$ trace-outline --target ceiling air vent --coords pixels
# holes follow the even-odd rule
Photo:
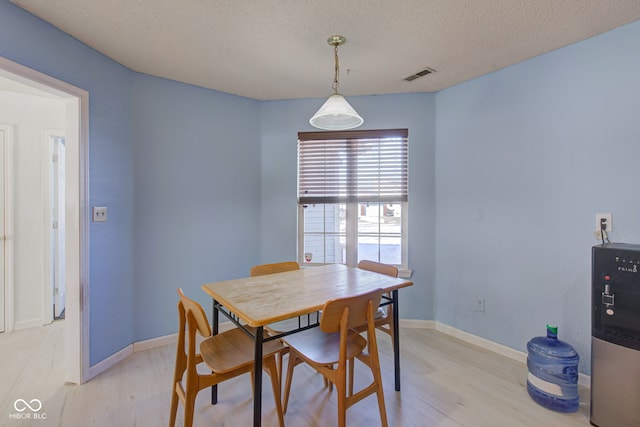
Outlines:
[[[409,82],[424,76],[435,72],[435,70],[430,68],[425,68],[425,69],[407,77],[404,80]]]

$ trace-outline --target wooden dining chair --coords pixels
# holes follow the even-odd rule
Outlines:
[[[254,341],[241,330],[237,328],[212,336],[210,325],[201,305],[185,296],[179,287],[178,292],[180,299],[178,303],[179,325],[175,370],[173,380],[170,418],[169,427],[175,426],[178,402],[182,402],[185,409],[184,426],[191,427],[194,419],[194,405],[197,393],[201,390],[246,373],[252,373],[254,369]],[[284,422],[280,394],[280,381],[276,366],[275,357],[284,347],[278,340],[265,342],[263,348],[263,367],[271,379],[279,425],[284,427]],[[203,362],[212,373],[198,373],[197,366]],[[205,339],[199,345],[200,352],[196,352],[196,333]]]
[[[299,270],[300,268],[299,264],[294,261],[286,261],[284,262],[256,265],[251,268],[250,273],[251,277],[264,275],[283,272],[295,270]]]
[[[300,268],[299,264],[294,261],[285,261],[276,263],[262,264],[253,266],[250,270],[250,276],[253,277],[289,271],[299,270]],[[290,329],[289,321],[285,320],[276,324],[266,326],[265,329],[269,334],[278,334],[285,330]],[[284,355],[288,353],[288,349],[285,347],[283,351],[278,354],[277,361],[278,372],[282,375],[283,361]]]
[[[283,408],[286,414],[294,369],[299,360],[311,366],[334,384],[337,391],[338,407],[338,427],[344,427],[346,422],[346,409],[375,392],[377,397],[382,426],[387,427],[387,421],[375,330],[374,314],[381,300],[382,290],[378,289],[361,295],[328,301],[323,308],[320,326],[283,338],[290,349],[289,361],[285,385]],[[356,358],[370,368],[373,379],[372,383],[353,394],[347,390],[347,378],[348,364]],[[351,328],[367,323],[366,338]]]
[[[375,314],[375,327],[391,336],[392,343],[394,339],[393,316],[393,305],[390,304],[383,307],[378,308]],[[363,260],[358,263],[357,268],[365,270],[379,273],[394,277],[398,277],[398,268],[395,266],[368,260]],[[364,324],[354,328],[360,332],[364,332],[367,328],[367,324]],[[386,297],[391,298],[391,294],[387,293]]]

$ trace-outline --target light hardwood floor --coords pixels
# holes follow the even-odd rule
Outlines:
[[[491,427],[544,426],[589,426],[589,390],[581,387],[581,404],[578,412],[571,414],[556,413],[533,403],[526,391],[526,365],[432,330],[401,328],[402,392],[393,391],[393,365],[391,344],[387,334],[378,333],[387,413],[390,427],[443,426]],[[63,384],[62,351],[64,320],[48,326],[0,335],[0,426],[100,426],[111,427],[142,426],[167,426],[171,381],[175,354],[173,344],[136,353],[82,386]],[[293,427],[312,426],[332,426],[336,424],[336,398],[323,385],[322,379],[305,365],[300,365],[295,370],[288,412],[285,416],[285,424]],[[224,383],[220,388],[218,405],[210,406],[208,390],[201,392],[196,403],[195,426],[250,426],[252,419],[251,379],[246,375]],[[375,396],[370,396],[347,411],[348,426],[376,426],[380,424]],[[10,419],[16,399],[39,399],[42,403],[41,415],[47,414],[45,420]],[[265,381],[263,392],[263,425],[267,427],[278,425],[269,383]],[[366,369],[358,369],[356,364],[356,382],[364,383]],[[179,407],[178,425],[182,425],[182,407]]]

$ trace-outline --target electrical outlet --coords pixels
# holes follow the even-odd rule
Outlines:
[[[485,310],[485,299],[483,298],[476,298],[475,301],[475,307],[474,311],[483,312],[484,314]]]
[[[107,220],[107,207],[93,207],[92,210],[92,216],[93,222],[106,222]]]
[[[610,213],[600,213],[596,214],[596,220],[595,231],[600,233],[601,229],[601,224],[602,219],[604,219],[606,226],[606,227],[605,231],[608,233],[612,231],[612,214]]]

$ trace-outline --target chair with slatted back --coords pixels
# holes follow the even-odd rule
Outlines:
[[[299,264],[294,261],[286,261],[282,262],[256,265],[250,269],[250,276],[253,277],[290,271],[299,270],[300,268]],[[269,325],[264,329],[273,334],[278,334],[285,330],[292,329],[298,325],[293,325],[289,320],[286,320],[273,325]],[[288,352],[285,346],[284,351],[280,352],[278,356],[278,372],[282,373],[283,361],[283,356]]]
[[[178,292],[180,299],[178,303],[179,325],[175,370],[173,380],[170,419],[169,426],[174,427],[176,419],[178,402],[182,402],[185,409],[184,426],[191,427],[193,423],[195,398],[199,391],[240,375],[254,372],[254,341],[238,327],[213,336],[205,313],[200,304],[186,297],[179,287]],[[263,367],[271,379],[276,409],[280,426],[284,426],[284,422],[280,394],[280,381],[274,356],[284,349],[279,341],[264,342],[263,353]],[[212,373],[198,373],[197,366],[203,362]],[[204,339],[200,344],[198,353],[196,349],[196,333]]]
[[[311,366],[334,384],[337,391],[338,407],[338,427],[344,427],[346,422],[346,411],[349,407],[375,392],[377,397],[382,426],[387,427],[387,421],[375,330],[374,314],[381,300],[382,290],[378,289],[361,295],[328,301],[323,307],[320,327],[307,330],[284,338],[290,349],[289,361],[285,385],[285,390],[283,406],[286,414],[294,369],[299,360]],[[347,390],[347,375],[348,365],[356,358],[370,368],[373,379],[372,383],[353,394]],[[367,323],[366,338],[351,328]]]
[[[390,335],[392,342],[394,339],[393,326],[393,306],[391,304],[378,308],[375,315],[375,322],[376,328]],[[395,266],[368,260],[363,260],[358,263],[358,268],[361,269],[387,275],[393,277],[398,277],[398,268]],[[362,332],[366,330],[366,324],[355,328],[357,330]],[[387,293],[387,298],[391,298],[391,294]]]
[[[251,268],[250,273],[251,277],[264,275],[283,272],[295,270],[299,270],[300,268],[299,264],[294,261],[286,261],[282,262],[267,264],[256,265]]]

